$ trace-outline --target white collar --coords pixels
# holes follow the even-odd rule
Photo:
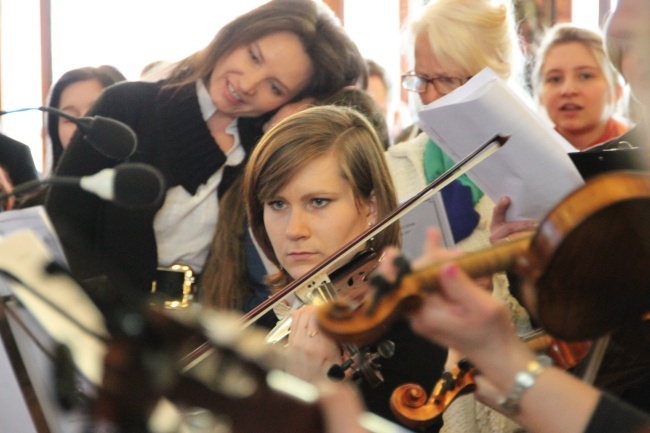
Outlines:
[[[196,82],[197,93],[198,101],[204,121],[206,121],[217,111],[217,107],[215,106],[207,89],[202,79],[198,79]]]

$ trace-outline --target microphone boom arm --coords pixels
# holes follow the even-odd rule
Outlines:
[[[68,176],[60,176],[55,178],[41,179],[43,180],[36,179],[23,183],[17,186],[10,192],[0,194],[0,201],[3,201],[13,196],[19,196],[35,189],[41,186],[52,185],[79,185],[79,178]]]

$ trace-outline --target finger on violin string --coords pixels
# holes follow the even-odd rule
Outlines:
[[[400,254],[393,260],[393,263],[397,269],[397,278],[395,283],[396,287],[400,285],[403,277],[411,272],[411,266],[410,262],[404,255]]]
[[[458,256],[462,255],[462,251],[454,249],[448,249],[444,247],[442,240],[442,236],[440,232],[437,228],[429,228],[427,231],[422,250],[422,255],[411,263],[411,269],[422,269],[434,263],[452,259]]]
[[[319,334],[319,331],[315,330],[316,331],[312,331],[308,333],[309,338],[313,338],[315,336]]]
[[[370,277],[372,278],[373,275],[381,274],[389,281],[394,281],[396,278],[396,270],[393,264],[393,260],[399,255],[399,250],[394,247],[387,247],[383,252],[382,256],[382,260],[378,263],[377,267],[371,272]]]
[[[440,275],[441,285],[441,289],[439,292],[449,301],[453,302],[458,301],[462,304],[468,305],[466,297],[470,293],[474,294],[477,291],[481,293],[481,297],[486,296],[492,296],[481,289],[456,263],[447,263],[442,266]]]
[[[386,295],[398,287],[397,283],[390,282],[384,275],[376,273],[371,277],[370,282],[375,289],[372,295],[372,299],[367,311],[369,315],[372,315],[382,299]]]

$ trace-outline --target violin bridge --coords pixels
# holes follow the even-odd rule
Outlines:
[[[330,302],[336,295],[334,286],[333,285],[328,274],[323,272],[324,273],[315,274],[311,280],[307,281],[294,292],[297,298],[305,304],[308,305],[318,305]]]

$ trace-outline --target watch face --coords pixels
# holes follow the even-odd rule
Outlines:
[[[528,372],[521,372],[517,374],[516,383],[520,386],[526,388],[531,387],[535,382],[535,377],[531,374]]]

